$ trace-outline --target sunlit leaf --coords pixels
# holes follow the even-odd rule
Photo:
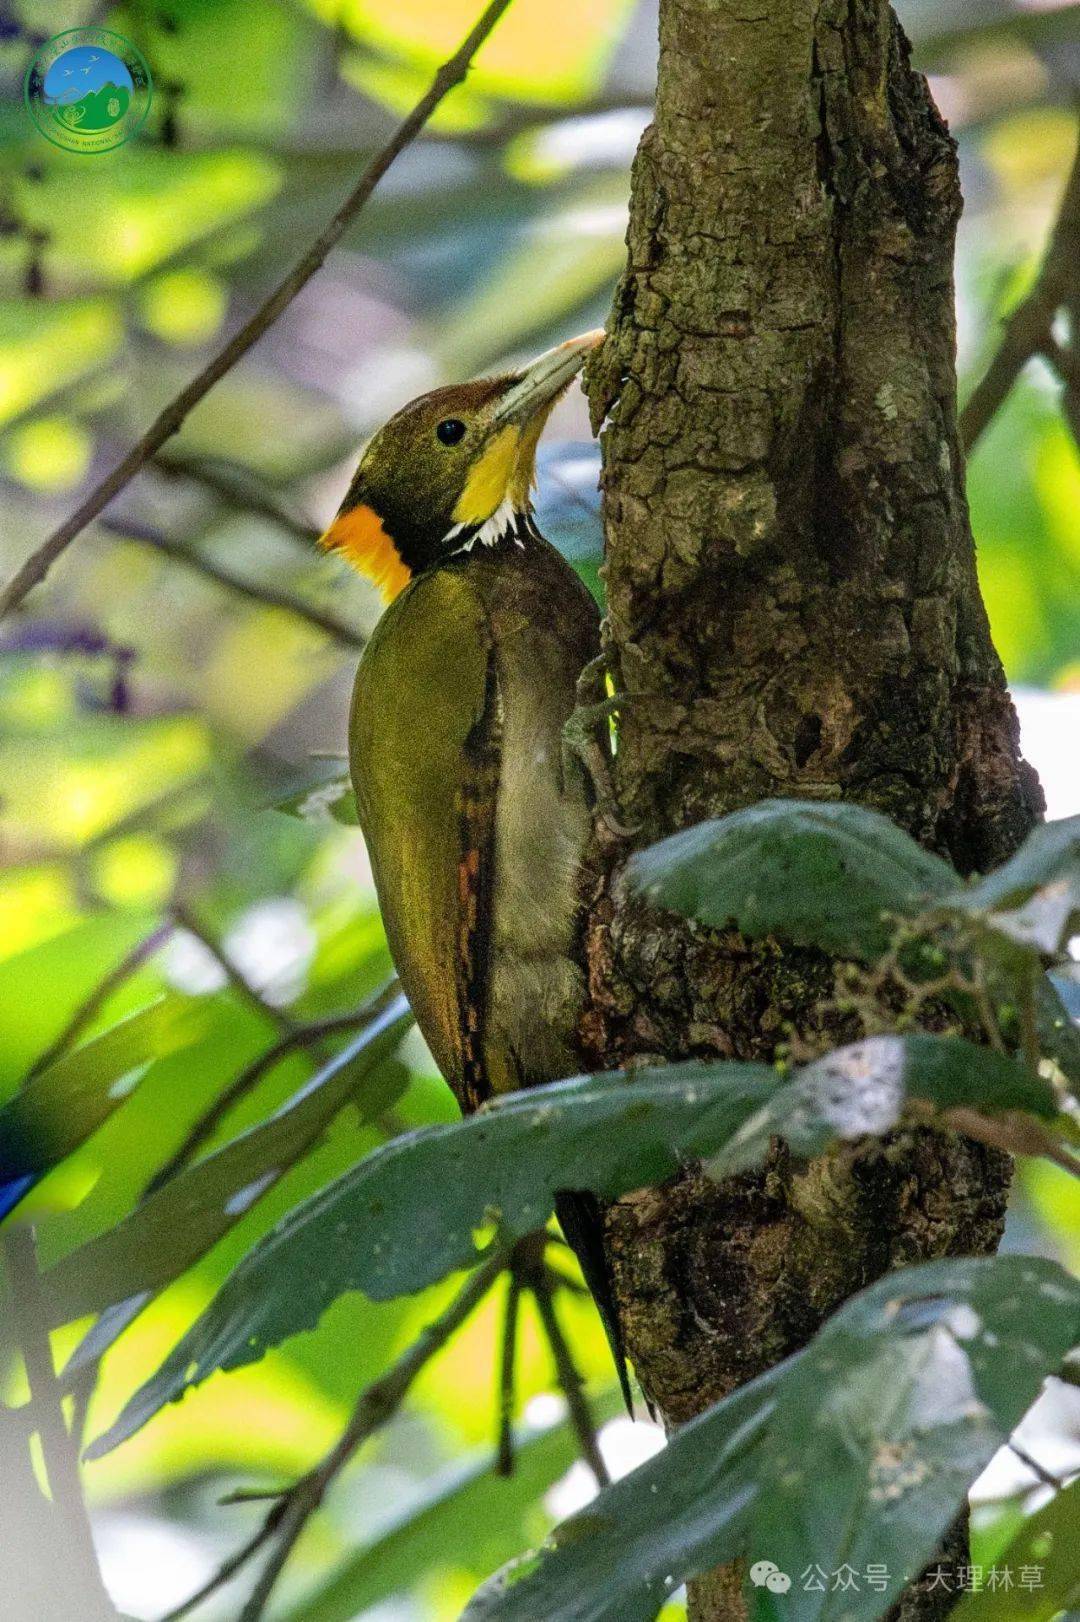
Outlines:
[[[477,91],[556,103],[572,101],[594,91],[631,7],[627,0],[521,0],[508,11],[480,50],[469,80]],[[328,11],[325,0],[309,0],[313,10],[335,23],[342,21],[365,46],[433,70],[455,49],[479,15],[475,0],[449,0],[444,5],[431,0],[402,0],[391,10],[367,0],[352,0],[344,7]]]
[[[1046,1622],[1080,1604],[1080,1481],[1074,1481],[1024,1521],[1017,1535],[994,1561],[994,1569],[1011,1573],[1008,1587],[1004,1583],[966,1594],[952,1614],[956,1622]],[[1021,1581],[1026,1572],[1038,1581]]]
[[[44,1274],[43,1289],[53,1322],[61,1323],[107,1308],[113,1317],[96,1328],[76,1356],[73,1367],[98,1354],[155,1292],[190,1267],[310,1148],[336,1114],[352,1100],[368,1120],[389,1106],[403,1089],[408,1075],[382,1065],[411,1023],[406,1003],[398,996],[381,1011],[272,1116],[168,1180],[123,1221],[67,1256]]]
[[[29,1179],[36,1178],[78,1148],[132,1092],[153,1060],[183,1047],[197,1038],[204,1023],[204,1010],[199,1003],[170,995],[138,1014],[131,1015],[97,1037],[61,1057],[37,1075],[0,1110],[0,1187],[17,1184],[22,1195]]]
[[[227,290],[218,277],[194,267],[167,271],[149,280],[140,291],[138,305],[141,322],[154,335],[176,345],[205,343],[214,335],[223,320],[228,301]]]
[[[88,468],[93,446],[88,433],[71,417],[51,416],[38,418],[10,431],[6,438],[5,457],[7,469],[13,477],[34,490],[45,492],[68,490],[81,482]]]

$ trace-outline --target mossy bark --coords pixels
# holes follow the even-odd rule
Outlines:
[[[1041,808],[1037,782],[1019,758],[1016,722],[979,593],[956,425],[952,256],[960,200],[955,149],[885,0],[661,0],[658,107],[635,160],[626,268],[587,385],[603,448],[609,664],[624,707],[615,772],[618,817],[635,835],[603,839],[585,942],[591,998],[582,1033],[591,1061],[609,1066],[645,1055],[771,1057],[781,1048],[816,1052],[848,1034],[827,957],[695,928],[629,901],[618,881],[628,848],[770,795],[854,799],[883,811],[966,873],[997,863],[1019,844]],[[716,1186],[691,1169],[671,1185],[622,1200],[608,1213],[607,1234],[628,1345],[644,1388],[670,1424],[677,1424],[802,1344],[843,1298],[889,1268],[936,1255],[991,1252],[1000,1236],[1009,1179],[1006,1158],[957,1136],[917,1130],[804,1167],[777,1148],[765,1172]],[[690,1614],[714,1622],[745,1614],[730,1571],[694,1583]],[[936,1616],[942,1591],[905,1595],[904,1618]]]

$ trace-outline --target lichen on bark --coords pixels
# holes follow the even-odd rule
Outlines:
[[[635,157],[626,267],[587,385],[602,443],[609,665],[623,707],[614,775],[620,822],[637,830],[629,841],[603,837],[584,944],[591,996],[581,1035],[594,1064],[702,1054],[769,1059],[782,1050],[820,1051],[849,1033],[835,1000],[835,966],[822,954],[700,929],[644,909],[618,883],[629,847],[770,795],[854,799],[883,811],[965,873],[991,866],[1016,848],[1042,807],[1036,779],[1019,758],[1016,722],[978,589],[956,422],[952,258],[960,201],[955,148],[885,0],[661,0],[657,111]],[[606,1228],[628,1346],[645,1389],[670,1424],[677,1424],[803,1343],[843,1298],[889,1268],[940,1254],[990,1252],[1000,1236],[1009,1179],[1006,1158],[957,1136],[917,1129],[804,1166],[777,1147],[764,1173],[715,1186],[692,1168],[672,1184],[616,1203]],[[691,1614],[725,1621],[743,1614],[730,1572],[693,1584]],[[938,1599],[912,1587],[903,1616],[931,1617]]]

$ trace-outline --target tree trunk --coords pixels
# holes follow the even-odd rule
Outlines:
[[[952,251],[960,204],[955,149],[885,0],[661,0],[658,102],[635,161],[626,269],[587,386],[603,446],[610,668],[624,706],[615,771],[619,818],[636,829],[632,840],[604,839],[585,943],[591,991],[583,1034],[591,1059],[606,1067],[641,1056],[814,1054],[860,1032],[838,1006],[835,965],[822,954],[690,927],[629,900],[616,881],[629,847],[768,796],[856,800],[881,810],[966,873],[1000,862],[1020,843],[1042,806],[1037,780],[1019,758],[1016,721],[979,594],[956,425]],[[607,1214],[607,1235],[628,1345],[644,1388],[669,1424],[678,1424],[803,1344],[841,1300],[889,1268],[944,1254],[992,1252],[1001,1233],[1009,1175],[1005,1157],[952,1134],[915,1130],[802,1167],[777,1147],[765,1172],[714,1186],[692,1168],[671,1184],[621,1200]],[[691,1587],[691,1616],[709,1620],[743,1617],[736,1572],[706,1575]],[[902,1601],[905,1619],[933,1617],[942,1597],[913,1587]]]

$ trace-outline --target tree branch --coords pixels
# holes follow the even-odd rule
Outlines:
[[[339,618],[279,589],[235,575],[204,554],[194,551],[186,544],[163,534],[160,530],[134,521],[101,518],[101,527],[116,536],[150,548],[182,566],[200,574],[228,590],[251,601],[292,615],[308,622],[342,645],[361,650],[367,642],[363,634]]]
[[[415,138],[439,103],[465,76],[475,54],[507,8],[511,0],[492,0],[456,52],[436,72],[431,86],[368,165],[358,183],[308,249],[258,309],[190,383],[164,408],[143,436],[79,506],[22,564],[0,595],[0,619],[23,601],[80,533],[135,476],[151,457],[179,430],[189,413],[271,326],[321,266],[326,257],[367,202],[390,165]]]
[[[159,452],[153,459],[154,469],[173,482],[184,480],[199,485],[216,496],[233,511],[265,518],[294,539],[306,544],[315,543],[320,533],[317,527],[281,503],[262,481],[247,468],[221,459],[192,458],[176,453],[166,455]]]
[[[454,1299],[402,1354],[391,1368],[362,1392],[343,1435],[318,1464],[277,1500],[261,1527],[242,1549],[232,1556],[197,1594],[162,1618],[162,1622],[176,1622],[226,1582],[266,1543],[276,1537],[276,1544],[240,1616],[240,1622],[259,1622],[279,1575],[312,1514],[318,1509],[330,1485],[364,1442],[389,1422],[401,1405],[415,1379],[479,1305],[507,1265],[508,1252],[498,1249],[472,1272]]]
[[[544,1335],[552,1353],[557,1383],[564,1395],[581,1452],[599,1487],[607,1485],[610,1479],[599,1448],[596,1431],[584,1392],[584,1383],[554,1309],[554,1295],[567,1281],[547,1263],[546,1254],[551,1238],[545,1229],[539,1229],[518,1241],[511,1255],[510,1265],[512,1277],[520,1289],[528,1289],[535,1299]],[[500,1425],[499,1466],[502,1473],[510,1473],[502,1467],[508,1455],[504,1451],[504,1427],[506,1423],[504,1418]],[[506,1403],[505,1364],[508,1353],[503,1341],[504,1374],[501,1392]],[[507,1333],[510,1326],[508,1309]]]
[[[1023,367],[1037,354],[1044,353],[1068,384],[1070,378],[1058,362],[1059,347],[1054,342],[1051,327],[1056,314],[1067,294],[1080,278],[1080,140],[1043,261],[1033,287],[1008,318],[998,350],[962,410],[959,421],[961,437],[968,456],[1006,398]]]
[[[521,1282],[517,1274],[511,1270],[509,1280],[502,1327],[498,1383],[498,1426],[495,1469],[497,1474],[507,1477],[512,1474],[514,1460],[513,1437],[513,1414],[515,1402],[517,1334],[518,1330],[521,1289]]]
[[[558,1383],[566,1399],[570,1416],[582,1455],[599,1488],[608,1486],[610,1478],[600,1450],[596,1430],[585,1394],[582,1378],[554,1309],[553,1275],[543,1262],[529,1282],[554,1361]]]
[[[286,1013],[270,1004],[250,981],[234,960],[213,937],[185,902],[175,900],[170,908],[175,922],[197,940],[219,965],[231,986],[250,1009],[274,1026],[282,1037],[294,1035],[299,1027]]]

